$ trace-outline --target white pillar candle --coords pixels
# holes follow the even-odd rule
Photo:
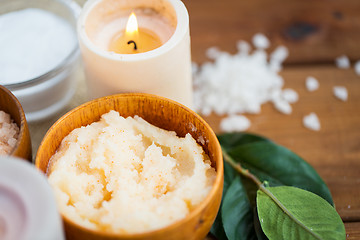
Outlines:
[[[50,186],[47,181],[46,177],[41,173],[32,165],[24,160],[11,157],[0,156],[0,239],[5,240],[11,240],[15,239],[20,240],[65,240],[60,214],[57,210],[54,196]]]
[[[192,108],[191,56],[190,51],[189,18],[185,5],[179,0],[91,0],[86,3],[78,21],[78,33],[89,90],[90,97],[94,98],[122,92],[142,92],[154,94],[170,98]],[[125,42],[121,45],[121,39],[125,33],[126,24],[132,11],[136,14],[140,33],[136,41],[138,50],[130,54],[125,50],[134,46]],[[160,42],[160,46],[152,50],[143,49],[143,42],[149,41],[141,36],[141,31],[150,33],[150,38],[157,38]],[[115,53],[112,44],[117,37],[120,45]]]

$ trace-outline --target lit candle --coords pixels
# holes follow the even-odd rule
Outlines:
[[[121,54],[133,54],[145,52],[156,49],[162,45],[160,38],[153,32],[149,30],[141,28],[139,29],[135,13],[132,13],[129,18],[127,23],[125,32],[123,31],[119,34],[115,35],[111,40],[109,46],[109,51]]]
[[[187,11],[183,3],[179,0],[165,0],[159,1],[137,0],[128,1],[118,0],[90,0],[85,5],[78,21],[78,33],[88,86],[90,99],[122,92],[141,92],[154,94],[169,98],[188,106],[192,108],[192,88],[189,19]],[[129,16],[134,11],[134,15]]]

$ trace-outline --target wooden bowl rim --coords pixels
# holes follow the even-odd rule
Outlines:
[[[10,98],[16,105],[18,111],[16,112],[18,113],[20,117],[20,121],[19,132],[18,138],[15,145],[11,151],[8,155],[9,156],[13,155],[16,151],[18,148],[22,139],[24,138],[25,133],[27,124],[26,123],[26,119],[24,111],[19,101],[11,91],[4,86],[2,85],[0,85],[1,90],[7,94]],[[12,119],[15,123],[15,120],[13,116],[11,116]],[[9,114],[11,113],[6,113]]]
[[[203,201],[185,217],[165,227],[141,233],[109,233],[91,229],[82,226],[74,222],[60,212],[63,220],[71,224],[82,231],[108,238],[135,238],[137,239],[149,237],[154,234],[156,234],[165,230],[170,230],[178,227],[201,213],[210,203],[212,199],[216,197],[216,193],[220,187],[222,190],[223,180],[223,159],[221,147],[215,133],[206,121],[198,114],[189,108],[177,102],[167,98],[151,94],[143,93],[120,93],[95,99],[87,102],[69,111],[55,122],[46,133],[39,147],[35,160],[35,165],[38,169],[41,165],[38,161],[38,155],[42,147],[43,143],[52,130],[61,125],[62,121],[75,112],[79,111],[82,109],[100,102],[106,101],[107,99],[124,98],[138,98],[157,99],[167,101],[171,104],[183,109],[198,119],[208,130],[212,138],[216,140],[216,149],[218,149],[217,154],[213,157],[219,161],[216,164],[216,177],[211,190]]]

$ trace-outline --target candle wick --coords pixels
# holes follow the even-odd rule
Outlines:
[[[134,45],[134,50],[137,50],[137,46],[135,41],[131,40],[126,43],[129,44],[133,43]]]

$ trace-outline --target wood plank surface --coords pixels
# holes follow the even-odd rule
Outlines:
[[[286,45],[290,50],[291,55],[287,61],[289,63],[315,63],[332,62],[339,55],[346,54],[353,60],[360,60],[360,49],[359,45],[360,39],[360,0],[343,0],[339,1],[331,0],[300,1],[290,0],[253,0],[249,1],[241,0],[183,0],[189,11],[192,42],[192,52],[194,61],[205,61],[204,52],[210,46],[219,46],[226,51],[235,52],[235,43],[240,39],[249,41],[255,33],[262,32],[271,38],[273,47],[280,44]]]
[[[347,222],[345,223],[346,235],[346,240],[358,240],[360,235],[360,223],[358,222]],[[209,234],[205,240],[215,240],[217,239],[213,236]]]
[[[245,114],[253,123],[249,131],[263,135],[292,150],[308,161],[319,173],[328,185],[332,193],[337,210],[345,223],[347,234],[347,239],[360,239],[360,123],[360,76],[356,75],[353,68],[346,70],[337,69],[334,62],[335,58],[343,54],[347,55],[352,62],[360,60],[360,0],[347,0],[339,1],[329,0],[307,1],[270,0],[255,0],[249,1],[227,0],[222,1],[212,0],[183,0],[189,11],[192,45],[192,57],[194,61],[201,64],[208,60],[205,55],[206,48],[215,46],[232,54],[236,52],[236,41],[241,40],[251,41],[253,35],[259,32],[264,33],[271,41],[270,53],[277,45],[283,45],[288,48],[290,54],[281,73],[285,80],[285,86],[295,89],[299,94],[301,100],[293,105],[293,113],[289,115],[280,114],[270,103],[263,105],[261,114],[257,115]],[[303,127],[302,120],[303,116],[315,111],[321,122],[321,130],[316,133]],[[343,102],[333,97],[332,88],[336,85],[348,87],[349,97],[348,102]],[[308,92],[305,87],[305,80],[306,76],[314,76],[320,81],[320,89],[314,92]],[[216,132],[220,133],[219,124],[222,116],[211,115],[205,118]]]
[[[346,235],[346,239],[349,240],[358,240],[360,235],[360,223],[358,222],[348,222],[350,223],[345,223]]]

